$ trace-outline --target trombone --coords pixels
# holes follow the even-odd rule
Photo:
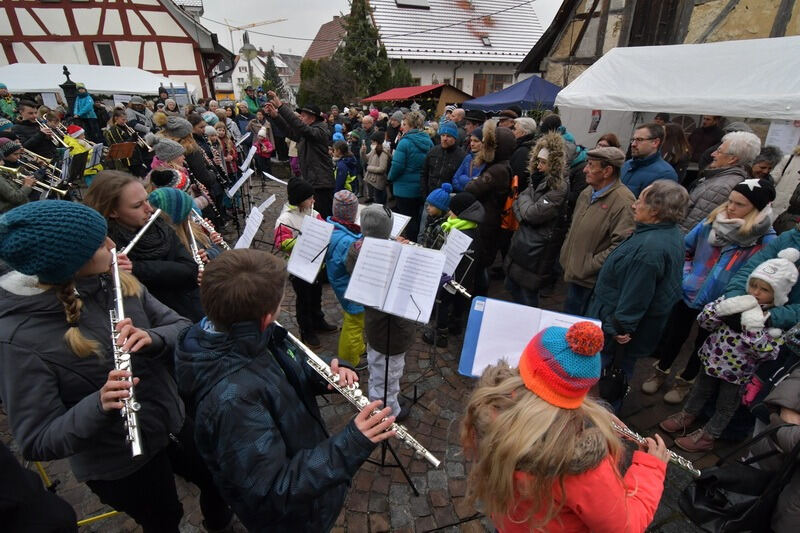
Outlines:
[[[28,168],[35,166],[37,170],[39,167],[44,166],[51,172],[55,174],[56,173],[61,174],[61,169],[51,164],[49,159],[27,149],[23,148],[26,161],[24,162]],[[32,159],[37,162],[30,161]]]
[[[4,174],[10,177],[11,181],[23,187],[25,179],[32,176],[22,174],[21,170],[9,167],[0,166],[0,174]],[[31,188],[41,193],[48,192],[52,192],[57,194],[62,197],[63,197],[67,194],[68,190],[59,189],[36,179],[34,184]]]
[[[60,145],[65,148],[69,148],[69,146],[56,132],[57,128],[52,128],[48,125],[46,120],[41,119],[37,119],[37,122],[41,128],[45,128],[50,130],[50,134],[51,142],[56,146]]]
[[[151,146],[142,138],[138,131],[137,131],[131,127],[125,122],[122,126],[129,134],[135,137],[135,141],[140,147],[149,151],[153,150]]]

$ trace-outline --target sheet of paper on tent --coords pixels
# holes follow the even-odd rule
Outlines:
[[[535,335],[548,327],[555,326],[566,328],[579,321],[590,321],[601,327],[599,320],[560,313],[500,300],[482,297],[475,297],[472,302],[459,365],[459,374],[475,377],[480,376],[486,367],[505,359],[510,366],[517,366],[521,353]]]
[[[233,198],[236,193],[242,186],[250,177],[254,172],[253,168],[248,168],[242,175],[226,192],[226,194],[229,198]]]
[[[257,206],[254,206],[251,211],[247,219],[246,224],[241,236],[235,244],[234,249],[245,249],[250,247],[254,238],[258,232],[263,221],[263,214],[258,210]]]
[[[446,260],[443,273],[452,277],[455,271],[462,260],[470,261],[470,258],[464,259],[464,253],[468,250],[473,239],[464,233],[457,229],[453,228],[449,233],[442,249],[446,256]]]
[[[328,223],[311,216],[305,216],[300,229],[300,234],[293,247],[287,266],[287,271],[309,283],[314,283],[326,256],[326,249],[329,245],[334,226]]]
[[[246,171],[244,170],[251,166],[250,165],[256,152],[257,148],[254,144],[250,149],[243,163],[240,167],[241,172],[242,171]]]

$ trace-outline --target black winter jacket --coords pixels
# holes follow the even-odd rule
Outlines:
[[[300,120],[288,104],[284,104],[278,109],[279,115],[273,118],[279,126],[287,132],[287,136],[298,143],[297,147],[299,163],[302,177],[316,189],[333,189],[335,183],[332,159],[328,152],[328,148],[331,140],[331,133],[326,123],[319,119],[311,125],[307,125]]]
[[[518,176],[519,192],[525,190],[530,183],[529,158],[530,149],[536,144],[537,134],[529,134],[517,139],[517,144],[515,149],[509,160],[513,177],[514,175]]]
[[[300,533],[330,531],[343,505],[349,481],[375,447],[351,422],[335,435],[329,436],[314,396],[327,391],[326,383],[306,362],[306,355],[287,339],[286,330],[274,324],[262,332],[256,322],[235,323],[230,333],[217,332],[206,318],[183,334],[175,355],[178,386],[196,420],[195,435],[197,447],[223,496],[249,531]]]
[[[425,160],[421,173],[421,188],[422,198],[426,198],[429,193],[438,188],[445,182],[450,183],[466,154],[462,148],[455,144],[445,150],[440,144],[436,144],[427,154]]]
[[[19,121],[12,127],[12,131],[23,145],[23,147],[44,157],[52,160],[56,156],[58,152],[50,137],[41,132],[39,124],[31,121]]]

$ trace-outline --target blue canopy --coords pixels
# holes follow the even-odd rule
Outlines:
[[[538,76],[532,76],[502,90],[474,99],[465,101],[462,105],[464,109],[476,109],[486,111],[499,111],[507,108],[511,105],[518,105],[524,110],[540,108],[553,109],[556,96],[562,88],[545,80]]]

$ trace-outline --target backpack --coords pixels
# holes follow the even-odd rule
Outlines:
[[[519,197],[519,179],[517,175],[514,175],[511,180],[510,191],[505,200],[501,214],[501,228],[510,231],[516,231],[519,227],[519,221],[515,218],[512,207],[514,202]]]

